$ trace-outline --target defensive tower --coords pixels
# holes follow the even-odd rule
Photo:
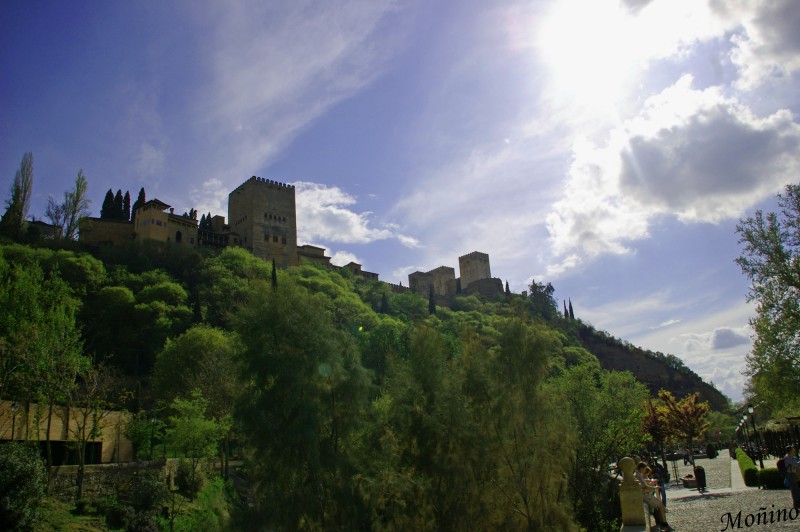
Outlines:
[[[231,230],[239,234],[241,245],[258,257],[268,260],[274,259],[277,265],[283,267],[298,265],[295,187],[284,183],[253,176],[229,194],[228,213]]]
[[[459,257],[459,267],[462,290],[467,289],[473,282],[485,279],[491,279],[491,273],[490,268],[489,255],[485,253],[475,251]]]

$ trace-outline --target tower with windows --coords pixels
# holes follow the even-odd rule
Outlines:
[[[284,267],[298,265],[295,187],[284,183],[253,176],[229,194],[228,208],[229,222],[232,231],[239,235],[241,245],[257,256],[266,260],[275,260],[277,266]]]

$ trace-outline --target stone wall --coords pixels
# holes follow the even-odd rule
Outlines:
[[[84,498],[95,499],[103,497],[114,497],[125,498],[130,484],[135,475],[144,474],[156,475],[167,483],[173,479],[177,460],[159,460],[155,461],[111,464],[86,465],[84,471]],[[74,501],[77,491],[76,481],[78,466],[62,466],[53,468],[53,475],[50,486],[50,494],[59,499],[66,501]]]

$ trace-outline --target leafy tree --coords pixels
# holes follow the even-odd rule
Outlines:
[[[334,326],[333,316],[323,294],[312,294],[300,284],[282,282],[272,291],[268,281],[253,281],[252,297],[239,311],[235,324],[245,346],[244,373],[249,379],[238,414],[254,458],[249,464],[251,475],[258,490],[258,507],[265,525],[280,528],[312,527],[344,529],[360,529],[365,510],[354,496],[352,476],[358,462],[351,449],[359,426],[363,421],[370,378],[359,364],[352,334]]]
[[[693,454],[693,444],[699,437],[705,433],[709,426],[706,420],[709,410],[708,402],[699,402],[699,393],[695,393],[685,397],[679,401],[668,391],[662,389],[659,393],[659,398],[663,401],[665,408],[664,412],[670,432],[674,436],[683,440],[686,444],[691,458]]]
[[[76,472],[76,501],[83,499],[87,444],[99,438],[105,423],[105,419],[112,411],[115,405],[110,399],[112,394],[117,391],[119,383],[114,380],[113,376],[107,367],[101,365],[85,371],[76,386],[70,388],[65,401],[68,407],[68,415],[63,420],[63,425],[67,427],[68,436],[75,444],[78,457],[78,466]]]
[[[52,196],[48,198],[48,203],[45,214],[52,224],[59,228],[61,237],[67,240],[74,240],[77,235],[78,223],[81,218],[89,215],[89,207],[90,201],[86,196],[88,184],[81,168],[78,173],[73,189],[64,193],[64,199],[62,203],[57,203]]]
[[[78,301],[71,297],[68,287],[60,278],[53,274],[46,276],[37,264],[22,266],[18,264],[10,265],[3,259],[0,263],[0,335],[4,361],[2,367],[14,371],[4,378],[7,397],[34,402],[46,410],[45,444],[47,457],[48,474],[53,462],[50,442],[53,408],[58,403],[63,402],[70,391],[75,385],[76,379],[89,365],[89,359],[83,356],[80,335],[76,326],[75,317]]]
[[[176,398],[189,398],[194,390],[199,390],[208,401],[208,413],[216,419],[228,419],[233,415],[234,403],[240,392],[242,383],[239,378],[239,370],[241,346],[237,338],[232,334],[203,324],[194,326],[173,340],[168,340],[163,350],[158,354],[154,372],[154,387],[157,396],[166,403],[170,403]],[[225,432],[220,450],[224,475],[227,471],[226,463],[228,456],[227,446],[229,434]]]
[[[548,320],[552,319],[556,316],[557,310],[557,303],[554,297],[554,288],[551,283],[544,284],[538,283],[532,279],[529,288],[529,292],[528,299],[531,312]]]
[[[575,445],[575,455],[569,457],[570,463],[569,481],[570,495],[577,519],[586,526],[602,528],[602,523],[609,523],[616,517],[618,508],[613,502],[615,486],[607,472],[608,465],[629,453],[633,453],[642,448],[646,438],[642,423],[644,412],[641,406],[648,397],[647,389],[629,373],[610,372],[588,365],[580,365],[569,369],[562,375],[548,383],[549,392],[562,407],[563,415],[571,417],[573,430],[580,436]]]
[[[753,216],[740,221],[737,227],[739,243],[743,245],[742,255],[736,261],[751,282],[748,300],[756,302],[756,316],[750,320],[754,333],[752,350],[747,356],[747,371],[750,376],[753,390],[777,412],[782,410],[784,415],[797,415],[800,410],[800,185],[788,185],[783,194],[778,195],[779,212],[764,213],[759,210]]]
[[[40,501],[44,497],[46,485],[46,473],[42,463],[38,449],[33,445],[14,442],[6,442],[0,446],[0,530],[22,530],[31,529],[38,519]]]
[[[112,189],[109,189],[106,194],[103,201],[100,214],[100,219],[113,219],[114,207],[114,195]]]
[[[28,152],[23,155],[20,166],[15,175],[10,191],[10,197],[7,201],[7,207],[5,213],[0,221],[0,233],[16,240],[20,238],[28,211],[32,194],[33,174],[33,157],[32,152]]]
[[[171,448],[190,461],[191,466],[190,481],[191,485],[196,485],[195,481],[199,464],[204,460],[213,458],[217,451],[217,443],[229,428],[230,419],[215,419],[207,416],[208,401],[204,398],[199,390],[194,390],[189,399],[176,398],[171,405],[176,414],[169,417],[169,424],[166,431],[166,437]]]

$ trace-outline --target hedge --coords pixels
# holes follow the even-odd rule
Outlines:
[[[786,489],[784,482],[785,476],[776,468],[765,468],[758,472],[758,478],[759,484],[763,486],[767,489]]]
[[[736,458],[746,486],[757,487],[759,484],[758,470],[752,460],[741,448],[736,448]]]

